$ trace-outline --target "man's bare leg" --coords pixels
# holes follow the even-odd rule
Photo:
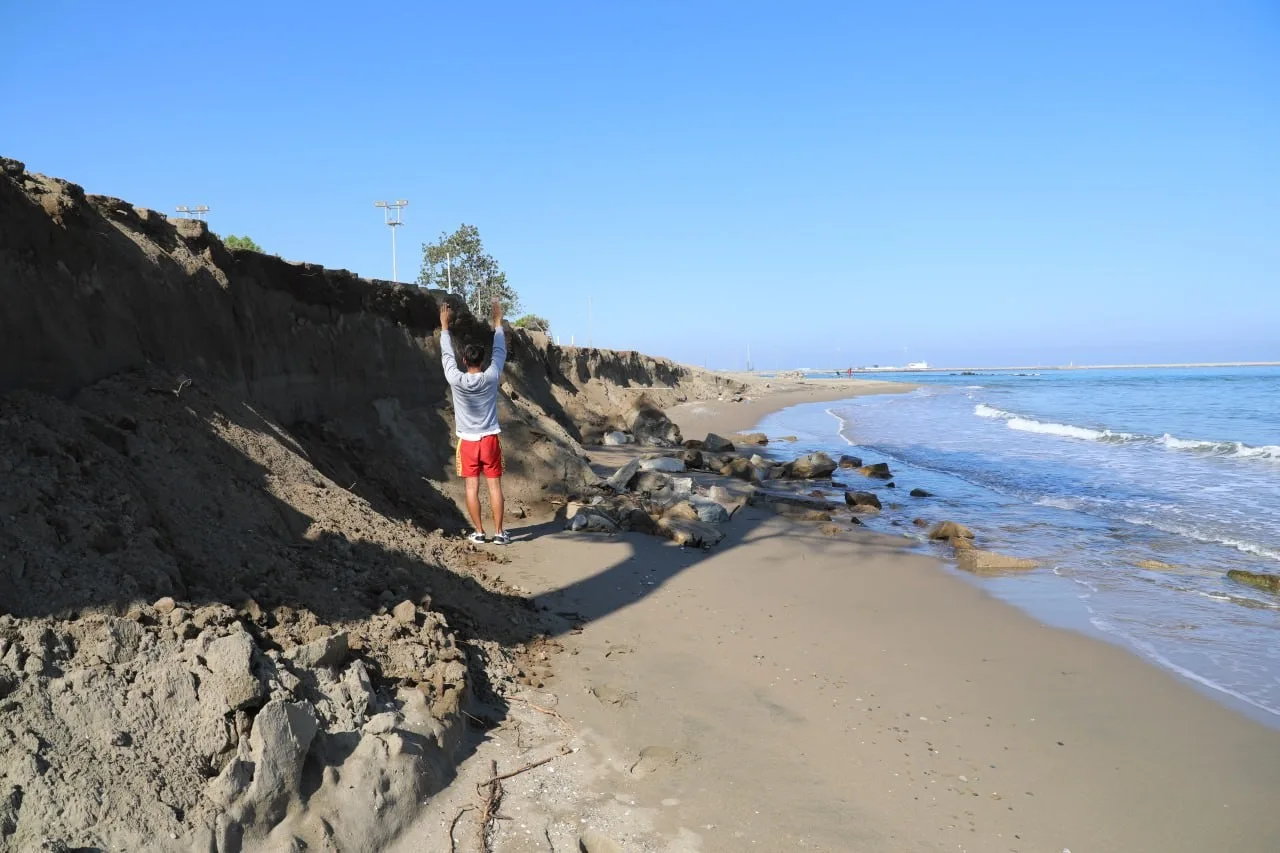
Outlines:
[[[479,477],[466,477],[465,481],[466,495],[466,504],[475,530],[483,534],[484,530],[479,493]]]
[[[500,477],[486,479],[496,533],[504,533],[504,499]],[[477,515],[480,509],[477,501]]]

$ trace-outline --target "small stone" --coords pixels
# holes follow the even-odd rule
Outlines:
[[[930,539],[937,540],[946,540],[959,538],[968,539],[974,539],[974,533],[970,529],[963,525],[952,521],[943,521],[934,526],[929,533]]]
[[[873,463],[875,464],[860,466],[855,468],[855,472],[868,477],[888,480],[892,478],[892,474],[887,463]]]
[[[153,605],[154,610],[161,615],[166,615],[172,612],[176,606],[175,600],[171,597],[166,596],[159,599]]]
[[[850,491],[845,493],[845,501],[848,506],[857,508],[868,507],[879,509],[882,507],[881,501],[874,493],[862,491]]]
[[[366,722],[362,729],[363,732],[369,734],[387,734],[394,730],[401,722],[401,716],[395,712],[385,712],[374,715]]]
[[[922,498],[933,497],[932,493],[920,488],[914,488],[909,492],[910,496],[918,498]]]
[[[393,617],[399,622],[407,625],[414,624],[416,620],[417,611],[416,607],[412,601],[406,600],[400,603],[393,608],[392,613]]]
[[[348,635],[344,630],[336,633],[290,649],[285,653],[285,657],[301,667],[336,666],[342,663],[349,651]]]

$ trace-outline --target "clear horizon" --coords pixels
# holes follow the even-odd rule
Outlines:
[[[268,252],[390,279],[390,238],[374,200],[409,198],[398,240],[400,280],[416,278],[421,244],[465,222],[475,224],[530,310],[549,318],[561,341],[643,351],[721,369],[743,369],[749,347],[757,369],[927,362],[962,365],[1280,360],[1274,317],[1280,316],[1280,7],[1267,2],[1086,4],[1048,8],[1015,3],[877,8],[865,4],[655,3],[636,6],[486,4],[351,11],[335,4],[222,4],[216,12],[147,2],[118,7],[53,2],[10,9],[11,41],[0,60],[1,154],[98,192],[169,213],[178,205],[208,204],[215,232],[251,236]]]

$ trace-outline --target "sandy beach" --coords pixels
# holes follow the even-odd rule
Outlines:
[[[438,797],[400,849],[453,850],[441,827],[474,797],[469,782],[485,776],[490,759],[502,770],[554,755],[554,759],[509,780],[492,843],[497,851],[578,850],[578,832],[602,832],[592,850],[665,851],[817,850],[832,851],[1266,851],[1280,846],[1280,819],[1272,805],[1280,786],[1280,732],[1245,718],[1118,647],[1077,633],[1046,627],[888,537],[849,530],[833,536],[755,506],[735,514],[727,540],[709,551],[689,550],[634,533],[611,537],[564,533],[555,521],[540,523],[510,553],[502,578],[536,594],[538,603],[580,627],[558,637],[565,649],[550,662],[555,676],[511,705],[508,719],[481,743],[447,796]],[[704,402],[671,411],[688,436],[744,430],[773,408],[881,389],[856,383],[756,393],[750,403]],[[628,458],[622,451],[593,453],[602,470]]]
[[[668,410],[668,414],[688,437],[700,438],[712,431],[726,436],[750,430],[768,414],[794,405],[833,401],[869,394],[900,393],[913,387],[905,383],[860,379],[832,379],[799,381],[782,379],[767,380],[748,374],[729,374],[727,378],[742,383],[748,389],[740,402],[728,401],[698,401],[683,403]]]

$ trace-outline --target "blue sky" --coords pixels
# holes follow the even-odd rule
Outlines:
[[[1280,358],[1280,7],[1276,2],[948,3],[611,2],[330,4],[322,3],[117,4],[51,1],[10,5],[0,66],[0,154],[106,194],[169,212],[176,204],[209,204],[214,231],[250,235],[272,253],[390,278],[390,238],[373,200],[410,199],[399,236],[401,278],[413,278],[423,242],[464,222],[475,223],[530,309],[547,316],[562,337],[740,369],[749,345],[757,367],[895,363],[914,358],[945,364]]]

